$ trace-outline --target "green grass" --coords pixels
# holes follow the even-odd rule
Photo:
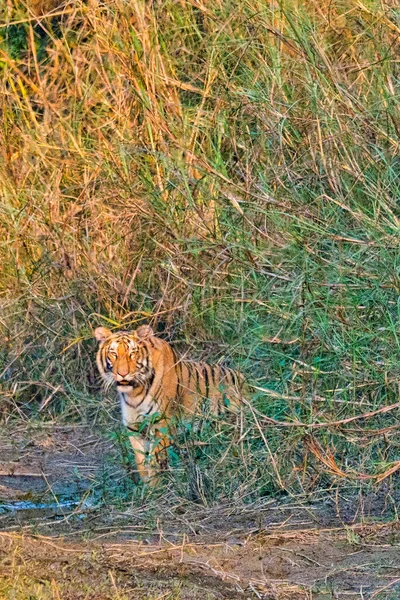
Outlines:
[[[69,419],[104,423],[112,412],[112,402],[102,404],[94,361],[93,326],[109,323],[127,328],[148,321],[180,351],[238,366],[258,389],[251,402],[258,411],[278,421],[299,421],[306,425],[336,421],[370,412],[397,402],[399,373],[399,157],[399,49],[400,15],[397,7],[372,0],[363,4],[345,0],[320,7],[302,1],[257,2],[121,2],[96,6],[76,2],[56,23],[43,19],[44,32],[24,8],[2,9],[11,27],[0,29],[0,60],[2,109],[0,174],[1,350],[2,387],[0,409],[4,419]],[[279,427],[249,413],[246,428],[215,435],[205,426],[190,439],[210,443],[180,451],[176,466],[176,483],[189,491],[193,468],[199,469],[214,502],[223,497],[253,498],[270,493],[307,493],[342,482],[356,489],[375,485],[375,479],[393,466],[398,456],[397,431],[398,409],[336,427]],[[346,479],[311,452],[306,436],[313,435],[325,458],[331,453]],[[384,480],[392,495],[397,474]]]

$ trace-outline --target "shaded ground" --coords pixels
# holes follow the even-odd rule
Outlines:
[[[109,490],[117,487],[129,476],[113,460],[117,452],[111,443],[81,427],[31,430],[28,443],[26,431],[4,431],[0,446],[0,598],[19,600],[76,599],[125,599],[152,600],[164,598],[169,600],[243,598],[299,599],[354,598],[400,598],[400,526],[398,522],[365,524],[368,516],[380,516],[383,500],[378,495],[362,503],[363,515],[355,505],[339,498],[335,506],[320,502],[314,505],[269,501],[239,509],[232,506],[204,507],[175,498],[173,490],[152,504],[137,494],[130,505],[108,505],[105,499]],[[356,521],[363,516],[364,524]]]

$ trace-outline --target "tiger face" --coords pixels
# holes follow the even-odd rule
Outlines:
[[[146,339],[152,336],[153,332],[149,326],[141,326],[135,332],[118,331],[113,333],[109,329],[102,327],[96,328],[94,334],[100,345],[97,355],[97,363],[100,373],[104,380],[107,389],[114,383],[119,392],[130,392],[135,388],[147,386],[155,376],[150,353],[147,348]]]

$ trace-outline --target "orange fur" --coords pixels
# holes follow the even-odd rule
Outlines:
[[[172,416],[193,416],[199,412],[204,399],[209,399],[211,413],[216,414],[224,410],[238,411],[242,400],[243,377],[234,371],[218,365],[212,366],[205,363],[189,361],[179,358],[174,349],[166,342],[155,336],[150,326],[143,325],[133,332],[118,331],[113,333],[108,329],[100,327],[95,330],[95,336],[100,345],[97,355],[97,365],[107,388],[116,383],[121,403],[123,423],[135,434],[129,437],[135,454],[138,471],[142,478],[147,479],[152,478],[163,453],[171,441],[167,432],[168,424]],[[143,422],[149,423],[150,440],[141,433]]]

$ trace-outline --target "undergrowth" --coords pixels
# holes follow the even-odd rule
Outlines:
[[[400,15],[396,2],[336,0],[327,4],[297,0],[221,2],[175,0],[89,3],[71,1],[51,16],[35,16],[30,5],[2,5],[0,37],[1,104],[0,165],[1,418],[83,421],[111,429],[119,422],[115,397],[103,399],[94,362],[95,346],[91,331],[96,325],[130,328],[147,321],[182,353],[239,367],[255,387],[244,421],[238,427],[214,428],[208,424],[179,445],[175,459],[177,486],[208,503],[223,497],[254,498],[273,493],[307,493],[342,482],[355,488],[384,484],[394,498],[398,474],[399,286],[399,81]]]

